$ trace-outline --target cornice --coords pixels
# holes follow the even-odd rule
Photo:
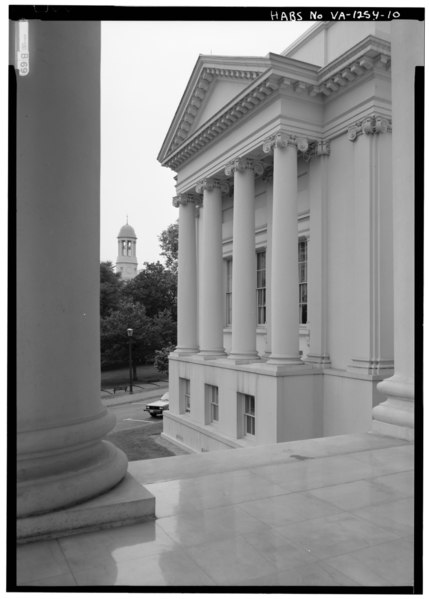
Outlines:
[[[370,35],[341,56],[322,68],[287,57],[270,53],[259,66],[263,64],[267,67],[263,73],[255,73],[253,69],[244,70],[215,66],[202,68],[192,94],[188,94],[191,99],[181,118],[175,134],[170,139],[168,150],[165,141],[158,158],[163,166],[168,166],[176,171],[202,149],[276,95],[283,93],[312,98],[318,97],[323,101],[340,93],[347,87],[377,69],[390,70],[390,43]],[[249,80],[249,85],[188,138],[186,136],[191,127],[198,110],[199,96],[204,96],[213,79],[220,76],[245,79]]]
[[[254,57],[206,56],[200,55],[194,68],[187,86],[178,107],[158,157],[158,159],[162,164],[162,156],[172,153],[177,147],[181,145],[191,129],[196,116],[214,79],[232,79],[251,82],[267,69],[268,65],[266,58]]]

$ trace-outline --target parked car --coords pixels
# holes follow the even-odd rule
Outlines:
[[[161,399],[150,402],[145,405],[144,411],[147,411],[153,418],[160,415],[162,416],[164,411],[169,409],[169,394],[167,391],[161,398]]]

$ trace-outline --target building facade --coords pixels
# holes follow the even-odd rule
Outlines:
[[[118,253],[116,263],[116,272],[120,274],[122,280],[132,280],[138,273],[136,251],[137,237],[133,227],[128,224],[128,218],[127,223],[121,227],[117,237],[118,241]]]
[[[157,159],[177,173],[177,195],[172,200],[179,211],[178,347],[170,356],[170,411],[164,417],[164,435],[171,441],[199,452],[364,431],[376,427],[384,433],[413,438],[413,297],[409,297],[410,276],[413,277],[413,228],[407,227],[399,213],[404,203],[413,204],[414,194],[395,200],[395,185],[412,185],[409,167],[398,158],[405,153],[413,155],[413,139],[394,143],[394,103],[398,116],[407,105],[407,127],[412,123],[412,86],[401,88],[402,73],[422,59],[422,32],[418,22],[318,23],[281,55],[269,54],[265,58],[200,55]],[[409,56],[397,60],[397,84],[392,83],[392,54],[405,52],[399,40],[411,36],[416,41]],[[409,265],[396,271],[398,260]],[[414,207],[407,206],[408,222]],[[400,257],[404,244],[411,249]]]

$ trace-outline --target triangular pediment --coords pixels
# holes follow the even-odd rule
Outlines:
[[[178,148],[198,130],[206,124],[226,105],[241,93],[259,77],[269,66],[268,58],[250,57],[229,57],[200,55],[168,132],[161,150],[159,157],[161,161]]]

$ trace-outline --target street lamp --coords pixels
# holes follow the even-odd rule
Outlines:
[[[133,329],[128,327],[127,332],[127,333],[129,341],[129,373],[130,389],[129,393],[133,395],[133,378],[132,357],[132,343]]]

